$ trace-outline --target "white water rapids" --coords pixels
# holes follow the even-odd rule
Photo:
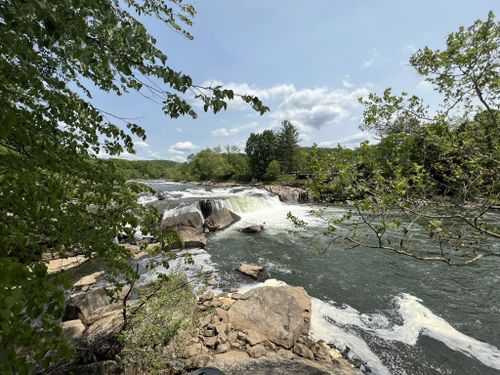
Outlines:
[[[370,313],[362,313],[340,301],[324,301],[313,297],[310,336],[316,340],[323,340],[334,345],[341,350],[348,348],[348,357],[360,358],[374,374],[391,374],[388,365],[365,339],[372,336],[377,342],[388,343],[395,342],[411,348],[416,346],[421,336],[426,336],[440,342],[453,351],[475,359],[491,369],[500,370],[500,350],[493,345],[480,341],[462,333],[423,304],[420,298],[408,293],[400,293],[391,297],[393,310]],[[265,236],[288,236],[288,231],[293,230],[293,226],[285,217],[290,210],[298,217],[318,226],[325,225],[316,217],[310,215],[311,205],[285,205],[275,196],[264,190],[255,188],[215,188],[208,191],[202,187],[191,187],[178,189],[173,185],[167,185],[166,199],[179,199],[179,206],[164,213],[164,217],[174,216],[186,212],[197,212],[202,216],[198,199],[213,199],[217,207],[225,207],[241,216],[241,220],[225,231],[216,234],[219,241],[234,235],[237,230],[252,224],[265,224]],[[211,261],[210,246],[211,237],[208,237],[208,250],[194,249],[196,263],[192,268],[193,273],[202,270],[216,271],[219,266]],[[265,283],[240,285],[236,286],[243,292],[255,287],[284,285],[280,281],[269,279]],[[331,208],[330,213],[334,215],[342,212],[342,208]],[[141,197],[142,203],[151,202],[154,198],[145,196]],[[278,264],[266,264],[267,267],[282,267],[281,272],[285,266]],[[283,257],[287,257],[286,249],[282,249]],[[401,369],[401,374],[409,373]]]

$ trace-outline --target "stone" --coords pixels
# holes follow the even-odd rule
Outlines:
[[[239,293],[233,293],[231,297],[232,299],[237,300],[241,299],[241,296],[243,296]]]
[[[301,188],[291,187],[287,186],[273,185],[267,185],[263,187],[270,192],[278,196],[281,201],[291,203],[307,203],[312,201],[312,200],[307,191]]]
[[[310,311],[311,307],[310,297],[302,287],[283,286],[277,287],[271,287],[268,286],[254,289],[244,294],[241,299],[235,302],[229,310],[229,322],[234,329],[247,332],[247,333],[254,332],[257,337],[263,341],[268,340],[287,349],[292,348],[303,331],[309,330],[309,323],[304,321],[303,316],[304,312]]]
[[[67,339],[72,339],[77,338],[81,336],[85,330],[85,325],[79,319],[75,319],[75,320],[66,321],[61,323],[62,331],[62,336]]]
[[[276,345],[270,341],[269,340],[265,340],[263,343],[264,347],[268,350],[271,351],[275,351],[276,349]]]
[[[251,234],[260,233],[264,228],[264,226],[262,225],[252,225],[241,229],[242,234],[243,233]]]
[[[200,327],[203,328],[209,325],[212,319],[212,317],[211,315],[207,315],[205,316],[200,318],[198,321]]]
[[[264,271],[264,267],[259,266],[251,264],[243,263],[241,263],[238,269],[238,271],[255,279],[259,276],[260,272]]]
[[[226,333],[228,331],[228,327],[226,323],[221,322],[214,325],[215,329],[218,334],[222,333]]]
[[[217,343],[220,344],[226,343],[228,340],[228,338],[225,332],[223,330],[222,333],[221,331],[217,337]]]
[[[212,348],[216,348],[215,347],[217,343],[217,337],[215,336],[213,337],[211,337],[205,340],[205,346]]]
[[[81,293],[70,297],[66,302],[66,310],[63,319],[64,321],[68,320],[79,319],[88,324],[90,323],[89,319],[94,312],[101,308],[110,304],[110,299],[104,288],[99,288],[86,293]]]
[[[205,226],[211,231],[222,230],[227,228],[241,219],[238,215],[232,212],[226,208],[222,208],[213,211],[207,218],[205,221]]]
[[[161,229],[163,230],[169,228],[174,228],[189,227],[197,229],[202,232],[203,226],[203,220],[198,212],[189,212],[183,213],[175,216],[164,218],[161,222]]]
[[[202,231],[202,230],[190,227],[181,227],[176,230],[185,248],[203,248],[207,245],[207,240],[205,236]]]
[[[229,305],[231,306],[235,301],[233,299],[226,297],[219,297],[219,301],[221,301],[223,305],[224,304]]]
[[[89,259],[82,255],[78,255],[71,257],[51,260],[47,262],[47,270],[48,274],[54,274],[74,268],[84,263],[89,260]]]
[[[314,355],[312,351],[305,345],[300,343],[296,343],[293,348],[293,352],[301,356],[309,359],[314,360]]]
[[[218,282],[216,278],[210,278],[209,280],[208,278],[207,284],[211,286],[214,286],[218,284]]]
[[[229,289],[229,293],[237,293],[238,291],[238,289],[232,287],[230,288]]]
[[[206,301],[210,301],[214,298],[214,294],[213,291],[208,291],[203,294],[203,295],[199,297],[199,300],[203,302]]]
[[[277,356],[280,358],[291,360],[293,360],[295,356],[294,355],[291,351],[281,348],[277,351]]]
[[[220,354],[224,353],[230,350],[231,347],[229,343],[226,342],[226,343],[219,344],[216,349],[216,352]]]
[[[214,201],[212,200],[200,200],[199,203],[200,209],[204,218],[206,219],[207,218],[216,210],[216,206]]]
[[[200,354],[193,357],[190,357],[186,360],[184,365],[187,370],[188,368],[188,370],[201,368],[206,366],[207,364],[211,359],[210,355],[206,354]]]
[[[225,310],[221,308],[216,308],[215,312],[217,317],[219,317],[221,321],[228,322],[229,320],[229,313]]]
[[[256,344],[258,345],[253,346],[247,351],[249,355],[253,358],[259,358],[265,355],[266,354],[266,350],[264,346],[260,344]]]
[[[232,331],[227,335],[227,339],[231,346],[236,346],[238,339],[238,335],[236,331]]]
[[[74,283],[74,287],[77,288],[81,289],[88,290],[89,287],[96,283],[98,279],[104,275],[104,271],[99,271],[83,277]]]

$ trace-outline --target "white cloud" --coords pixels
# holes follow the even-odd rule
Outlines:
[[[180,128],[176,127],[175,130],[179,133],[183,133],[183,130]]]
[[[349,147],[350,146],[357,146],[360,142],[371,139],[371,136],[366,132],[361,131],[355,134],[338,140],[330,141],[325,141],[318,143],[319,148],[320,147],[335,147],[339,144]]]
[[[372,66],[374,62],[374,59],[370,59],[366,61],[363,64],[363,66],[367,68],[368,67]]]
[[[362,64],[363,66],[363,67],[367,68],[373,65],[374,64],[377,57],[380,56],[380,52],[375,48],[373,48],[372,51],[372,56]]]
[[[134,148],[138,151],[144,150],[148,150],[150,148],[149,144],[144,141],[134,141]]]
[[[434,91],[434,86],[429,82],[425,80],[421,80],[416,86],[416,88],[419,92],[428,93]]]
[[[174,151],[180,151],[182,152],[187,151],[191,151],[199,147],[193,144],[193,143],[189,141],[184,141],[186,142],[178,142],[170,147],[170,150]]]
[[[355,85],[348,80],[349,79],[345,79],[343,80],[342,81],[342,85],[346,88],[351,88]]]
[[[260,124],[257,122],[253,122],[245,124],[236,126],[228,128],[219,128],[212,131],[212,135],[220,137],[227,137],[229,136],[238,134],[243,131],[257,127]]]

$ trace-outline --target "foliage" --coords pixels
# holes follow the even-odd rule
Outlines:
[[[289,174],[297,171],[299,164],[298,145],[300,141],[299,136],[298,129],[293,126],[289,121],[286,120],[281,123],[281,127],[276,137],[277,141],[277,157],[281,167],[281,171],[286,174]]]
[[[162,278],[151,285],[140,295],[139,300],[142,305],[132,317],[127,329],[121,333],[120,340],[123,346],[121,357],[124,365],[141,373],[158,373],[159,370],[167,368],[172,359],[165,355],[163,349],[179,331],[191,332],[195,330],[198,314],[196,297],[188,281],[182,273],[172,273],[166,278]],[[155,290],[154,295],[149,291]]]
[[[100,161],[103,163],[108,163],[113,164],[119,174],[125,179],[135,179],[168,178],[170,171],[179,163],[168,160],[128,160],[115,158],[117,159],[105,159]]]
[[[202,102],[204,111],[218,112],[226,108],[226,102],[238,94],[220,87],[203,87],[196,85],[190,77],[166,65],[167,57],[137,17],[154,17],[166,26],[191,40],[191,34],[185,29],[191,25],[195,12],[194,7],[179,0],[164,1],[148,0],[144,2],[108,0],[49,0],[27,1],[7,0],[0,2],[0,119],[0,267],[3,271],[0,287],[3,296],[9,296],[2,302],[0,318],[0,373],[27,372],[36,363],[46,365],[69,353],[67,344],[58,338],[59,329],[54,328],[64,308],[62,292],[66,285],[61,278],[49,279],[41,257],[45,252],[59,253],[63,256],[76,252],[91,258],[101,258],[111,267],[108,275],[119,287],[138,278],[127,262],[131,255],[113,242],[117,234],[123,232],[131,236],[139,224],[149,233],[154,233],[156,214],[136,204],[137,195],[131,185],[125,183],[126,175],[112,162],[99,162],[96,157],[103,153],[113,157],[125,151],[133,154],[133,139],[146,139],[145,131],[135,122],[107,112],[93,104],[90,88],[121,95],[133,90],[161,104],[165,114],[173,118],[185,115],[196,117],[192,99]],[[242,95],[242,99],[261,114],[269,110],[256,97]]]
[[[258,180],[262,180],[266,172],[268,166],[271,161],[276,158],[277,150],[277,141],[276,134],[270,130],[266,130],[260,134],[255,133],[251,133],[246,142],[245,151],[248,158],[252,177]]]
[[[277,179],[279,176],[281,170],[280,163],[276,160],[272,160],[269,164],[267,168],[265,173],[264,178],[269,181],[273,181]]]
[[[326,200],[345,199],[349,205],[344,217],[326,218],[328,231],[334,243],[349,247],[381,248],[419,259],[441,261],[451,265],[466,265],[488,256],[499,256],[498,249],[491,243],[500,238],[498,225],[491,213],[500,200],[500,186],[498,180],[498,169],[500,157],[500,80],[499,76],[500,26],[491,12],[486,21],[477,21],[469,28],[461,28],[447,38],[446,49],[442,51],[425,48],[416,52],[409,61],[443,96],[442,106],[433,116],[420,98],[404,94],[394,97],[390,89],[386,89],[382,97],[373,94],[361,101],[365,106],[363,127],[375,132],[381,139],[377,145],[362,144],[352,152],[338,148],[327,158],[319,157],[317,148],[313,148],[311,163],[316,177],[310,185],[316,194]],[[435,245],[425,250],[415,246],[414,236],[425,232]]]

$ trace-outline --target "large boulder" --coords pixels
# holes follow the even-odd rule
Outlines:
[[[235,223],[241,219],[238,215],[232,212],[226,208],[222,208],[213,211],[210,215],[205,221],[205,226],[211,231],[221,230],[225,229]]]
[[[75,320],[66,321],[61,323],[62,332],[62,336],[67,339],[73,339],[81,336],[85,330],[85,325],[79,319],[75,319]]]
[[[81,278],[74,283],[74,288],[81,289],[84,291],[86,291],[101,278],[103,277],[104,273],[104,271],[98,271],[96,272],[85,276]]]
[[[177,230],[180,238],[183,243],[185,248],[199,248],[199,247],[203,248],[207,245],[207,240],[204,234],[201,230],[190,227],[182,227]]]
[[[289,349],[295,345],[299,336],[309,331],[309,316],[311,308],[310,297],[302,287],[285,286],[273,287],[266,286],[254,289],[244,294],[241,299],[235,302],[228,311],[230,324],[235,329],[247,332],[252,337],[253,345],[268,340],[273,343]]]
[[[210,199],[206,199],[208,200],[200,200],[199,203],[200,209],[204,218],[206,219],[207,218],[217,209],[214,201]]]
[[[203,220],[198,212],[189,212],[187,213],[183,213],[175,216],[164,218],[161,223],[161,229],[171,228],[190,227],[202,230],[203,226]]]
[[[301,188],[277,185],[266,185],[264,188],[270,192],[277,195],[281,201],[291,203],[307,203],[312,201],[312,199],[307,191]]]
[[[257,279],[259,275],[263,270],[264,272],[264,267],[251,264],[243,263],[241,263],[238,269],[238,271],[255,279]]]
[[[89,260],[89,259],[82,255],[75,256],[64,258],[51,260],[47,262],[47,270],[48,274],[54,274],[74,268],[84,263]]]

